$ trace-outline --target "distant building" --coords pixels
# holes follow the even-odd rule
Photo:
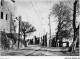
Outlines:
[[[12,0],[0,0],[0,31],[5,31],[7,33],[14,33],[15,31],[14,18],[14,13],[15,9],[14,2],[16,1]]]
[[[70,39],[63,38],[63,42],[68,42],[70,47],[71,43],[72,45],[73,39],[74,38],[68,38]],[[63,43],[63,46],[66,46],[66,43]]]

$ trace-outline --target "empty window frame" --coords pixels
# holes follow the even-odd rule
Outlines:
[[[8,20],[8,14],[6,14],[6,20]]]
[[[3,19],[3,12],[1,12],[1,19]]]

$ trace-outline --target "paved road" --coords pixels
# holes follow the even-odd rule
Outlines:
[[[8,50],[4,51],[3,52],[2,50],[1,55],[6,56],[68,56],[69,54],[64,53],[66,52],[62,52],[56,51],[54,48],[53,51],[51,49],[39,47],[40,46],[31,45],[27,47],[22,49],[10,50],[6,51]],[[60,47],[60,49],[61,49],[61,48]],[[58,48],[58,50],[59,50],[59,49]],[[55,51],[54,52],[54,50],[55,50]]]

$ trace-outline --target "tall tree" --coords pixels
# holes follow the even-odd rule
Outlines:
[[[62,40],[63,37],[60,35],[61,32],[67,30],[70,32],[71,28],[71,21],[72,23],[71,16],[71,11],[69,6],[64,3],[65,2],[60,1],[58,4],[54,4],[54,6],[52,8],[51,14],[54,15],[56,15],[54,16],[58,18],[58,24],[56,36],[56,41],[57,43],[57,40]],[[66,34],[67,34],[67,33],[66,32]],[[57,45],[58,44],[56,44],[56,45]]]
[[[80,7],[79,4],[79,0],[75,0],[73,4],[73,10],[72,8],[73,12],[73,27],[74,33],[73,38],[73,42],[70,47],[69,50],[70,51],[75,51],[76,49],[76,45],[78,40],[77,35],[78,37],[77,32],[78,31],[80,30],[78,28],[77,30],[76,23],[76,17],[79,16],[79,10],[80,12],[79,7]],[[79,27],[79,26],[78,25],[78,27]]]
[[[21,30],[20,30],[24,37],[24,42],[25,48],[27,46],[26,43],[25,39],[27,36],[27,34],[31,33],[35,31],[36,31],[35,27],[34,27],[30,24],[28,23],[30,22],[21,22]]]

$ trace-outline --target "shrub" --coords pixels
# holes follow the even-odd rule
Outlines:
[[[10,45],[9,39],[6,34],[5,32],[1,32],[1,45],[2,49],[9,49]]]

